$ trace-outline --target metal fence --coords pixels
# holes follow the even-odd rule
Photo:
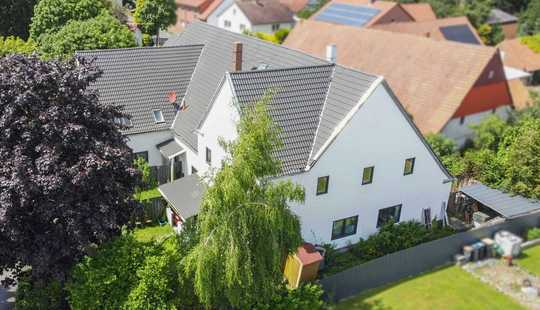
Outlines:
[[[358,294],[366,290],[378,287],[429,271],[435,268],[452,262],[454,255],[461,252],[463,246],[487,237],[492,238],[495,232],[502,230],[507,230],[519,235],[523,235],[527,229],[540,226],[540,213],[536,213],[506,221],[502,223],[460,233],[387,255],[321,279],[321,283],[330,301],[338,301]]]

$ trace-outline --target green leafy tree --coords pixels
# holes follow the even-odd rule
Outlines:
[[[0,57],[13,54],[18,54],[29,55],[36,51],[37,47],[36,43],[31,39],[26,41],[18,37],[9,36],[9,37],[0,37]]]
[[[520,17],[520,33],[523,35],[532,35],[540,32],[540,0],[531,0],[527,8],[524,12]]]
[[[462,160],[458,152],[456,147],[456,143],[452,140],[446,137],[441,134],[427,134],[426,139],[432,148],[435,153],[450,172],[453,176],[458,176],[462,175],[464,169]]]
[[[141,27],[142,31],[146,33],[156,34],[157,37],[156,41],[159,46],[159,31],[167,27],[176,23],[176,4],[174,0],[137,0],[134,16],[135,20]]]
[[[0,36],[13,36],[20,37],[24,39],[27,39],[29,35],[29,23],[30,25],[33,10],[36,0],[2,0],[0,7]]]
[[[487,45],[494,46],[498,44],[504,40],[504,34],[500,25],[496,24],[494,25],[490,25],[486,23],[487,24],[482,24],[477,30],[480,37],[483,43]]]
[[[475,134],[474,143],[474,147],[477,149],[487,149],[493,151],[497,151],[506,131],[508,128],[507,122],[503,120],[499,117],[495,115],[492,115],[476,125],[471,126]]]
[[[494,3],[495,7],[496,7],[504,11],[512,14],[517,13],[519,13],[525,10],[530,1],[531,0],[495,0]]]
[[[121,24],[118,20],[105,11],[102,14],[94,18],[82,21],[76,20],[72,20],[58,32],[44,36],[40,45],[40,50],[44,57],[49,58],[67,59],[72,57],[77,50],[103,49],[132,47],[136,46],[134,35],[126,26]]]
[[[461,4],[460,9],[464,15],[466,15],[473,26],[477,29],[481,26],[486,23],[491,13],[493,6],[493,0],[466,0]]]
[[[136,192],[149,189],[155,188],[158,184],[157,180],[156,179],[151,173],[151,168],[148,162],[142,157],[137,157],[134,161],[134,165],[136,169],[140,172],[141,176],[141,187],[137,188]]]
[[[201,209],[198,219],[200,242],[193,248],[185,259],[187,274],[193,274],[195,290],[202,303],[208,306],[216,306],[231,305],[237,308],[249,308],[256,303],[270,302],[283,278],[281,267],[287,255],[295,250],[301,242],[300,224],[298,219],[287,206],[288,201],[302,202],[304,198],[303,188],[288,181],[274,181],[270,179],[281,172],[280,162],[272,155],[283,145],[278,136],[279,130],[274,124],[267,111],[266,104],[270,98],[266,97],[252,107],[244,110],[238,128],[239,138],[230,144],[224,145],[230,155],[223,163],[222,169],[217,172],[203,198]]]
[[[506,132],[504,140],[500,147],[498,155],[504,168],[503,180],[501,183],[501,187],[518,194],[540,200],[540,119],[536,118],[526,118],[518,122],[517,126],[513,126]]]
[[[107,9],[106,3],[102,0],[40,0],[35,7],[30,28],[30,34],[33,39],[39,42],[43,35],[57,32],[70,21],[73,20],[81,21],[93,18],[99,15],[102,11]]]

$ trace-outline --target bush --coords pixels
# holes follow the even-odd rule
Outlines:
[[[273,297],[271,303],[267,305],[256,305],[252,308],[262,310],[270,309],[283,310],[321,310],[327,308],[325,303],[322,299],[324,292],[320,285],[312,283],[309,283],[302,285],[296,289],[289,290],[284,285],[279,289],[277,294]]]
[[[282,44],[284,42],[290,31],[291,30],[287,28],[283,28],[278,30],[274,33],[274,36],[279,43],[280,44]]]
[[[379,232],[370,236],[366,239],[360,239],[360,241],[350,247],[349,251],[345,252],[338,252],[327,246],[327,251],[325,257],[326,266],[322,274],[327,275],[333,274],[338,272],[385,255],[416,246],[420,244],[448,236],[454,233],[453,229],[449,227],[444,227],[436,221],[433,221],[431,230],[425,227],[427,226],[415,221],[410,221],[397,224],[389,223],[380,228]]]
[[[529,230],[528,229],[527,236],[527,240],[531,240],[540,239],[540,228],[533,228]]]
[[[28,277],[25,276],[19,280],[16,295],[16,309],[21,310],[39,310],[58,309],[62,308],[63,295],[61,286],[59,282],[54,281],[41,287],[35,283],[31,283]]]
[[[0,36],[0,57],[12,54],[20,54],[29,55],[36,51],[37,47],[36,43],[32,39],[28,39],[28,42],[20,38],[11,36],[5,37]]]

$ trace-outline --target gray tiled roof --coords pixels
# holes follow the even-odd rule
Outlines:
[[[230,73],[230,79],[235,92],[235,102],[243,109],[262,99],[265,95],[269,95],[268,110],[274,122],[281,129],[280,136],[284,146],[275,155],[282,163],[282,173],[286,174],[298,172],[304,170],[309,162],[309,157],[334,70],[335,65],[320,65],[322,66],[301,67],[286,69],[247,71]]]
[[[517,22],[518,18],[510,14],[499,9],[494,8],[496,9],[492,9],[487,21],[488,24],[495,24],[502,23],[500,24]]]
[[[192,22],[179,37],[170,39],[167,43],[168,46],[192,44],[204,44],[205,46],[185,98],[188,109],[178,114],[173,127],[177,136],[189,146],[197,151],[197,138],[194,131],[203,118],[222,79],[226,72],[231,71],[233,56],[232,52],[234,42],[243,42],[243,70],[247,71],[264,64],[270,69],[282,69],[309,66],[329,65],[327,61],[290,49],[248,36],[234,33],[200,22]],[[316,154],[319,149],[328,139],[336,126],[348,113],[378,77],[336,65],[326,101],[322,109],[319,129],[312,145],[313,149],[312,154]],[[302,155],[296,154],[290,158],[293,162],[284,162],[283,165],[289,167],[298,167],[300,162],[305,161],[305,151],[308,147],[304,145]],[[321,89],[315,91],[319,97]],[[312,115],[306,116],[311,120]]]
[[[173,139],[169,139],[169,140],[163,142],[157,145],[157,147],[162,155],[167,158],[171,158],[174,156],[185,150]]]
[[[540,201],[529,199],[518,195],[514,196],[503,192],[497,189],[491,188],[480,183],[464,186],[460,191],[466,195],[478,201],[484,205],[494,210],[506,218],[511,218],[530,213],[540,211]]]
[[[186,220],[191,217],[198,214],[203,196],[206,190],[205,186],[196,174],[192,174],[176,180],[172,182],[161,185],[158,188],[165,199],[178,215],[182,216]]]
[[[100,96],[100,101],[107,104],[115,104],[124,106],[125,112],[131,115],[132,127],[124,131],[125,134],[130,134],[164,130],[169,129],[175,116],[175,108],[168,100],[168,94],[174,90],[177,95],[177,103],[181,100],[188,86],[202,50],[203,45],[184,45],[186,46],[151,48],[138,48],[84,51],[76,53],[82,57],[94,57],[98,67],[103,70],[103,74],[92,87],[98,88]],[[166,122],[156,123],[153,114],[153,110],[161,110]]]

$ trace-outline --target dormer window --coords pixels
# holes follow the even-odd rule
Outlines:
[[[120,117],[122,118],[115,117],[114,120],[115,124],[124,126],[125,127],[131,127],[132,125],[132,123],[130,119],[126,117]]]
[[[156,123],[161,123],[165,122],[163,115],[161,110],[154,110],[153,113],[154,119]]]

